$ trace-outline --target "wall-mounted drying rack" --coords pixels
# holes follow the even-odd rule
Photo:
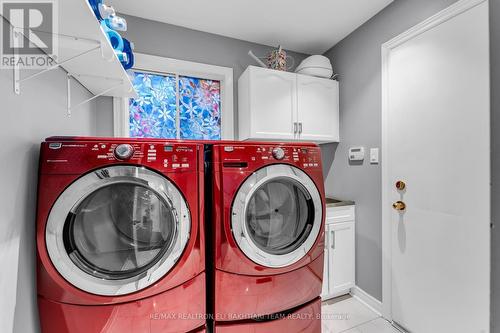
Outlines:
[[[54,3],[57,7],[58,33],[39,31],[35,32],[51,34],[57,38],[58,50],[58,57],[53,65],[21,79],[20,72],[21,68],[14,66],[14,90],[16,94],[21,94],[21,83],[39,76],[57,68],[63,68],[67,73],[68,115],[76,108],[100,96],[125,97],[137,98],[137,96],[129,77],[123,68],[94,14],[87,0],[65,0]],[[73,106],[71,104],[71,78],[75,79],[94,95],[90,98],[83,101]],[[20,32],[14,32],[17,38],[21,38]]]

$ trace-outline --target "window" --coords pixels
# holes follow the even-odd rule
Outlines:
[[[129,109],[129,133],[130,137],[146,137],[169,138],[177,138],[177,133],[176,125],[177,111],[176,96],[177,92],[176,81],[176,76],[166,76],[155,74],[151,74],[140,72],[134,72],[130,74],[134,88],[138,95],[138,99],[129,99],[128,107]]]
[[[180,121],[179,130],[181,139],[202,139],[221,140],[220,105],[220,82],[218,81],[182,76],[179,80],[179,117]]]
[[[115,99],[114,106],[114,118],[115,136],[146,137],[174,139],[191,139],[210,140],[233,139],[233,118],[232,69],[228,68],[140,54],[136,54],[136,65],[129,73],[138,98]]]

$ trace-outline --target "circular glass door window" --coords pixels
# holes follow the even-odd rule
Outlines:
[[[111,166],[90,172],[75,180],[59,197],[54,204],[48,217],[45,235],[46,248],[52,263],[59,274],[75,287],[94,294],[115,296],[135,292],[150,286],[165,276],[176,264],[184,251],[190,237],[191,227],[191,219],[187,203],[179,189],[167,178],[158,173],[143,167],[131,166]]]
[[[268,253],[278,255],[291,252],[298,248],[305,240],[310,233],[312,229],[314,218],[314,209],[310,196],[302,185],[293,180],[285,178],[278,178],[267,182],[259,186],[255,191],[250,198],[246,212],[246,226],[253,241],[259,248]]]
[[[137,275],[145,271],[159,260],[169,248],[176,234],[176,220],[172,206],[150,188],[131,183],[115,183],[98,189],[83,199],[78,205],[75,210],[68,215],[68,220],[65,225],[64,235],[65,247],[71,259],[79,268],[97,277],[108,279],[126,279]]]
[[[283,267],[293,264],[306,256],[316,241],[320,233],[323,219],[323,207],[320,193],[313,181],[305,172],[293,166],[284,164],[276,164],[261,168],[247,177],[240,187],[233,201],[231,217],[231,227],[234,238],[241,251],[254,262],[267,267]]]

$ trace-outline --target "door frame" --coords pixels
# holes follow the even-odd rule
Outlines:
[[[381,49],[382,55],[382,138],[381,146],[383,154],[381,159],[382,173],[382,177],[381,181],[382,187],[382,275],[382,316],[392,322],[392,275],[391,224],[390,217],[392,209],[388,187],[384,185],[390,180],[387,167],[389,159],[388,152],[388,135],[389,87],[388,82],[390,53],[393,49],[431,29],[489,0],[461,0],[425,20],[392,39],[382,45]]]

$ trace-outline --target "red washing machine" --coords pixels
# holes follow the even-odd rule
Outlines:
[[[315,144],[237,143],[232,142],[213,145],[213,220],[211,241],[214,249],[214,267],[210,268],[213,290],[209,297],[214,301],[209,311],[214,313],[216,332],[321,332],[321,303],[319,297],[321,292],[323,271],[325,201],[320,148]]]
[[[38,304],[42,332],[54,333],[171,332],[203,332],[205,328],[205,294],[206,290],[205,273],[204,203],[202,194],[204,190],[204,168],[203,145],[194,143],[143,139],[77,138],[48,138],[41,147],[37,220],[37,264]]]

